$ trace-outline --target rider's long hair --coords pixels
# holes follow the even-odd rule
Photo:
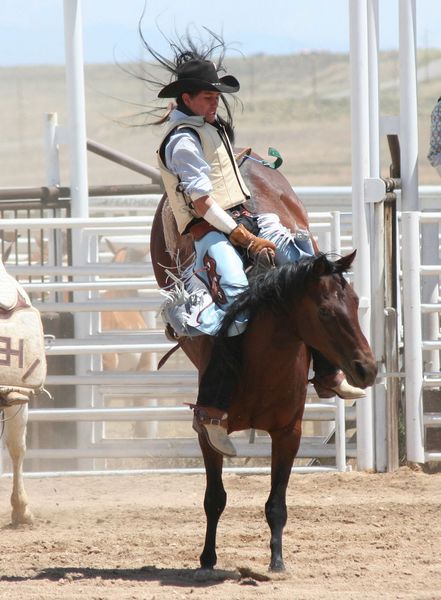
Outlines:
[[[156,64],[146,63],[142,64],[142,71],[135,76],[143,81],[153,90],[157,93],[171,81],[177,78],[177,69],[186,62],[193,59],[208,60],[214,63],[219,72],[226,72],[223,63],[228,48],[221,35],[217,34],[206,28],[204,29],[209,38],[204,41],[195,28],[187,28],[186,33],[175,40],[170,39],[163,34],[170,48],[172,57],[167,58],[154,49],[146,40],[142,31],[142,15],[138,24],[138,30],[143,47],[154,60]],[[165,106],[150,108],[142,113],[147,118],[145,124],[152,125],[162,124],[167,121],[173,109],[181,104],[181,98],[177,97],[177,103],[170,102]],[[218,118],[224,126],[232,143],[234,142],[234,128],[232,110],[225,95],[221,93],[221,99],[225,111],[223,116],[218,114]],[[168,80],[163,80],[164,74],[169,74]]]

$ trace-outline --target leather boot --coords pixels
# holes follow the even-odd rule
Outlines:
[[[193,428],[198,434],[204,435],[208,443],[212,449],[227,457],[233,457],[237,455],[236,450],[227,433],[228,416],[226,412],[213,407],[207,407],[195,405],[189,405],[194,409]]]
[[[315,376],[311,381],[319,398],[330,398],[336,396],[336,395],[343,399],[347,399],[351,400],[367,396],[365,392],[362,388],[355,387],[349,384],[343,372],[339,370],[339,372],[323,376]]]

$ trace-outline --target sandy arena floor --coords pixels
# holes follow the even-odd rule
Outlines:
[[[269,476],[225,475],[228,503],[219,525],[218,546],[218,567],[211,576],[197,570],[205,525],[202,504],[205,477],[198,475],[152,475],[27,479],[26,484],[36,524],[12,529],[9,525],[9,507],[10,479],[0,479],[0,561],[0,599],[127,600],[220,599],[237,600],[269,598],[278,600],[323,599],[437,599],[441,598],[441,474],[429,475],[403,468],[396,474],[366,474],[362,473],[293,475],[288,490],[289,517],[284,536],[284,554],[287,570],[284,574],[269,574],[269,533],[263,511],[269,488]]]

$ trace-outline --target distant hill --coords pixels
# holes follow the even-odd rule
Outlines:
[[[283,171],[293,186],[314,185],[351,185],[350,82],[349,58],[347,54],[313,52],[286,56],[259,56],[226,59],[227,69],[241,81],[240,103],[235,108],[237,146],[250,146],[264,156],[269,146],[277,147],[284,159]],[[66,99],[63,67],[29,67],[0,68],[2,107],[0,118],[0,187],[40,185],[45,184],[44,127],[44,113],[57,112],[59,123],[66,125]],[[139,72],[139,65],[88,65],[85,69],[88,137],[148,163],[156,165],[155,152],[161,134],[159,128],[142,126],[142,113],[154,100],[155,93],[127,71]],[[439,184],[439,178],[428,163],[426,157],[429,141],[430,112],[440,93],[441,51],[420,51],[418,69],[419,89],[420,183],[425,184]],[[381,114],[398,114],[399,92],[397,52],[382,53],[380,62]],[[140,183],[143,177],[89,154],[89,176],[91,184]],[[389,157],[384,140],[382,146],[383,176],[388,174]],[[65,147],[61,150],[63,183],[68,184]]]

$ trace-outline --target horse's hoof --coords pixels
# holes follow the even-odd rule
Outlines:
[[[284,572],[285,570],[285,566],[283,560],[276,560],[271,562],[269,569],[270,572]]]
[[[217,562],[217,557],[215,554],[214,556],[210,553],[205,554],[204,552],[203,552],[200,557],[200,569],[203,570],[213,570]]]
[[[14,515],[12,516],[11,523],[12,528],[16,528],[22,525],[33,525],[34,521],[34,516],[30,513],[26,513],[26,514],[18,516]]]
[[[203,571],[206,570],[213,570],[215,566],[216,563],[200,561],[200,565],[199,570]]]
[[[195,581],[202,582],[210,580],[213,576],[214,570],[213,568],[209,568],[201,567],[197,569],[196,569],[194,573],[194,577]]]

